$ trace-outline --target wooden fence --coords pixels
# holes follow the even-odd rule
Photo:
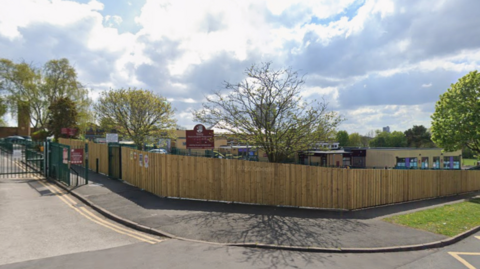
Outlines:
[[[258,162],[157,154],[122,147],[122,179],[140,188],[160,196],[249,203],[267,205],[276,205],[339,209],[357,209],[388,204],[439,197],[480,190],[480,171],[450,170],[386,170],[327,168],[312,166]],[[101,162],[107,164],[108,174],[107,145],[99,144],[97,158],[106,158]],[[91,164],[93,159],[91,152],[90,159]]]
[[[92,142],[87,142],[79,140],[59,138],[59,143],[61,144],[70,145],[71,148],[85,148],[85,144],[88,143],[89,161],[89,169],[93,171],[97,171],[103,174],[108,175],[108,144],[99,144]],[[97,166],[97,159],[98,161],[98,169]],[[84,154],[84,158],[86,157]],[[85,164],[85,159],[84,162]]]

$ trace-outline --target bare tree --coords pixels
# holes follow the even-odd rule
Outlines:
[[[260,146],[266,153],[270,162],[281,162],[293,157],[297,152],[311,148],[319,141],[326,140],[326,136],[343,120],[337,113],[328,110],[328,105],[325,101],[319,102],[315,101],[309,102],[302,100],[300,94],[304,81],[296,72],[289,69],[272,70],[269,62],[260,66],[254,65],[245,70],[246,77],[242,82],[233,84],[226,81],[225,87],[229,92],[223,95],[220,91],[214,92],[212,96],[207,96],[202,108],[193,112],[195,120],[211,125],[234,134],[241,141]]]

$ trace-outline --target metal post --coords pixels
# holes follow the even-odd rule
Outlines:
[[[84,169],[86,185],[88,185],[89,166],[88,167],[89,161],[88,144],[87,142],[85,145],[85,165]]]

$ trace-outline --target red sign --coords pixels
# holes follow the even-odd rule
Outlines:
[[[76,135],[77,129],[72,128],[68,128],[68,135],[72,137]]]
[[[213,130],[207,130],[203,125],[199,124],[195,126],[193,130],[187,130],[186,133],[186,148],[189,149],[213,149],[214,147],[214,134]]]
[[[63,135],[67,135],[72,137],[76,135],[77,129],[73,128],[61,128],[61,134]]]
[[[84,150],[82,149],[71,149],[71,153],[70,158],[71,164],[83,164],[83,160]]]

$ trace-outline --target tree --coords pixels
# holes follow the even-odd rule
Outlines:
[[[409,129],[404,132],[407,139],[407,145],[410,147],[421,148],[430,147],[434,147],[434,145],[431,139],[431,135],[423,125],[418,126],[414,124],[413,128]]]
[[[75,70],[69,63],[68,59],[52,60],[46,63],[42,68],[38,68],[24,62],[18,64],[6,59],[0,59],[0,89],[5,92],[10,105],[10,111],[15,114],[19,102],[26,103],[30,108],[30,117],[32,126],[38,128],[46,127],[47,121],[50,117],[48,108],[54,100],[58,98],[69,97],[76,105],[78,112],[78,119],[80,124],[91,120],[90,105],[90,100],[88,97],[88,90],[84,88],[82,84],[77,81],[77,75]]]
[[[354,147],[359,147],[363,146],[362,139],[362,138],[359,133],[351,133],[349,136],[349,144],[347,145]]]
[[[403,132],[395,131],[391,133],[386,132],[382,132],[378,129],[376,132],[376,137],[371,140],[370,142],[370,146],[375,147],[404,147],[407,145],[407,141],[405,136]]]
[[[71,128],[78,129],[78,112],[76,108],[76,104],[68,97],[61,97],[52,102],[50,106],[48,107],[49,113],[48,112],[49,117],[47,121],[47,126],[50,131],[50,133],[54,135],[54,140],[58,142],[58,138],[67,136],[61,134],[61,128]]]
[[[480,73],[473,71],[458,80],[460,81],[452,85],[445,93],[441,95],[439,101],[437,101],[434,114],[431,116],[432,120],[432,139],[438,146],[442,147],[447,151],[453,151],[461,149],[464,147],[470,148],[477,156],[480,152],[480,82]]]
[[[407,145],[407,141],[406,137],[404,133],[397,131],[393,131],[395,132],[390,133],[387,139],[387,147],[406,147]]]
[[[157,95],[147,90],[131,88],[127,89],[122,89],[106,91],[102,92],[97,102],[94,107],[96,111],[99,122],[105,123],[115,127],[120,134],[131,138],[139,149],[143,149],[148,136],[158,136],[163,132],[168,130],[172,131],[176,127],[176,122],[174,118],[174,111],[166,98]]]
[[[295,72],[290,69],[273,70],[269,62],[261,65],[253,65],[245,71],[246,78],[242,82],[236,83],[225,82],[225,87],[229,92],[224,94],[219,91],[215,92],[211,96],[207,96],[202,108],[193,112],[195,120],[209,125],[213,125],[217,128],[231,133],[243,143],[262,147],[268,157],[269,162],[283,162],[294,157],[297,152],[311,148],[320,141],[325,141],[335,128],[343,119],[335,112],[329,111],[327,102],[308,102],[301,99],[300,92],[304,80]]]
[[[336,137],[337,142],[338,142],[340,147],[348,146],[349,144],[349,135],[347,131],[338,131]]]

